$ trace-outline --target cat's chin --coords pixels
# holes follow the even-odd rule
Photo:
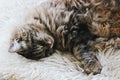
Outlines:
[[[54,49],[49,49],[51,50],[43,50],[40,52],[35,54],[32,52],[27,52],[23,54],[22,52],[18,52],[18,54],[28,59],[35,60],[39,60],[39,59],[51,56],[54,52]]]

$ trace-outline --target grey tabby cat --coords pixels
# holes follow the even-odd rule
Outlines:
[[[37,59],[35,60],[49,56],[57,49],[63,51],[69,51],[80,61],[80,65],[84,70],[84,72],[88,74],[90,73],[97,74],[101,72],[102,67],[100,63],[96,57],[94,53],[91,49],[91,46],[88,46],[89,42],[89,41],[93,40],[95,36],[90,33],[88,29],[87,25],[82,24],[80,23],[77,24],[73,22],[73,25],[70,26],[72,27],[68,29],[68,24],[72,22],[72,18],[74,15],[75,9],[79,9],[82,5],[82,1],[80,0],[52,0],[48,2],[46,2],[37,7],[35,12],[34,13],[38,15],[34,16],[33,17],[34,21],[31,23],[27,24],[27,23],[21,27],[16,29],[13,33],[11,40],[9,51],[10,52],[15,52],[27,58],[32,59]]]

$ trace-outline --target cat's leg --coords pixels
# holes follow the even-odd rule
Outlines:
[[[83,69],[85,73],[90,74],[91,73],[95,74],[99,74],[101,72],[102,68],[101,64],[95,55],[92,51],[89,51],[89,47],[88,47],[84,45],[81,44],[76,46],[73,48],[73,53],[76,58],[80,61],[80,65]]]
[[[106,50],[112,48],[116,49],[120,49],[120,38],[113,38],[109,39],[105,38],[97,38],[93,43],[91,46],[92,46],[92,49],[96,51],[96,50],[99,51],[97,50],[101,51]]]

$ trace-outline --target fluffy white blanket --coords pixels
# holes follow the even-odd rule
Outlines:
[[[13,27],[21,24],[21,23],[25,21],[24,19],[24,15],[25,17],[28,9],[29,10],[36,6],[36,5],[40,5],[43,0],[0,0],[0,80],[120,80],[120,51],[116,51],[111,48],[106,52],[99,52],[97,56],[102,64],[103,68],[101,74],[95,75],[89,74],[91,75],[87,75],[81,72],[83,71],[79,66],[79,61],[78,61],[71,55],[67,52],[63,52],[57,51],[50,57],[39,60],[40,61],[29,60],[17,54],[13,54],[8,52],[9,43],[9,39],[13,28],[15,28]]]

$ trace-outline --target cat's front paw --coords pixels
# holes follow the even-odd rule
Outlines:
[[[95,75],[96,74],[100,74],[102,69],[101,63],[100,63],[96,57],[97,56],[89,56],[91,57],[87,56],[86,57],[85,56],[81,62],[81,65],[84,70],[84,72],[88,74],[93,73]]]

